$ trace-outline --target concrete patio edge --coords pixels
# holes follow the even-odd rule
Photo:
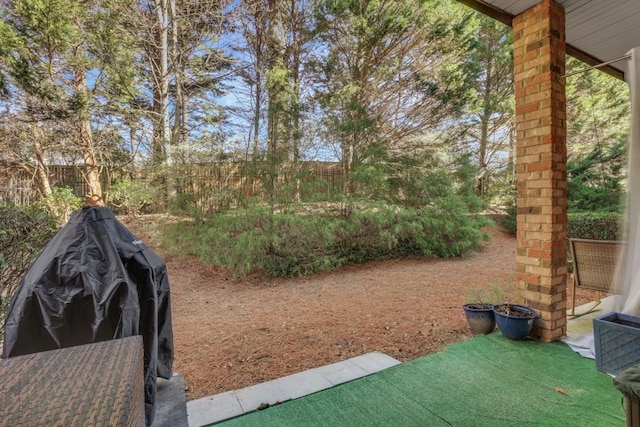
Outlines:
[[[274,380],[237,390],[222,393],[187,402],[188,426],[197,427],[218,423],[272,405],[299,398],[350,381],[370,375],[401,363],[397,360],[385,354],[378,352],[372,352],[339,362],[308,370]]]

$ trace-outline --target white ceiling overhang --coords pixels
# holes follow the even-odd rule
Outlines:
[[[640,0],[555,0],[565,8],[567,53],[572,56],[590,65],[595,65],[624,56],[630,49],[640,46]],[[458,0],[458,1],[500,21],[511,26],[513,17],[538,4],[542,0]],[[622,79],[627,69],[627,61],[623,60],[603,67],[602,70]]]

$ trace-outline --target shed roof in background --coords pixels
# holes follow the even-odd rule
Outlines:
[[[593,0],[555,0],[565,8],[566,24],[566,41],[568,54],[590,65],[596,65],[626,55],[629,50],[640,45],[640,0],[617,0],[613,1]],[[513,17],[541,2],[541,0],[458,0],[458,1],[500,21],[511,26]],[[627,68],[627,61],[619,61],[601,68],[606,72],[619,78],[623,78]]]

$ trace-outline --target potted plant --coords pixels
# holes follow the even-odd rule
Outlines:
[[[493,304],[485,302],[491,299],[484,295],[483,297],[483,291],[477,288],[472,288],[468,290],[467,300],[472,302],[467,303],[462,306],[469,326],[475,334],[488,334],[494,331],[495,327],[495,316],[493,310]],[[493,294],[497,301],[501,301],[502,290],[494,284],[493,289]]]
[[[468,323],[473,332],[477,334],[488,334],[494,331],[496,323],[492,304],[481,302],[477,302],[473,303],[468,303],[463,305],[463,309]]]
[[[537,313],[534,309],[523,305],[506,303],[495,305],[493,308],[497,325],[503,336],[510,339],[517,340],[522,340],[526,339],[530,332]]]

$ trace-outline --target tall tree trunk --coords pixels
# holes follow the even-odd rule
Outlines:
[[[290,103],[291,131],[291,143],[293,154],[293,168],[295,176],[295,191],[294,198],[296,202],[300,202],[301,197],[299,173],[300,153],[301,131],[300,96],[300,81],[301,49],[301,31],[303,31],[303,26],[300,20],[300,16],[297,5],[298,0],[291,0],[290,5],[291,37],[291,61],[290,70],[292,81],[292,91]]]
[[[255,162],[257,159],[259,148],[260,117],[261,112],[262,92],[262,74],[258,69],[256,72],[256,87],[254,111],[253,124],[253,137],[252,158]]]
[[[485,191],[486,176],[487,156],[488,134],[489,117],[485,107],[485,111],[481,119],[480,145],[478,152],[478,167],[479,175],[476,184],[476,194],[483,195]]]
[[[52,195],[52,191],[48,173],[48,169],[44,162],[44,158],[41,143],[41,141],[44,135],[42,129],[34,122],[32,122],[33,146],[36,164],[36,168],[39,180],[38,179],[38,184],[40,192],[43,197],[48,197]]]
[[[289,154],[287,144],[287,127],[286,118],[288,75],[286,56],[286,34],[285,30],[286,0],[268,0],[269,7],[268,12],[269,25],[267,33],[266,51],[268,64],[267,81],[268,100],[267,123],[267,141],[270,164],[270,190],[269,198],[273,201],[277,190],[277,186],[280,181],[280,166],[282,162],[287,160]]]
[[[171,144],[171,126],[169,118],[169,24],[170,11],[174,0],[155,0],[154,10],[156,25],[153,65],[153,89],[154,99],[153,110],[155,118],[152,146],[152,162],[155,167],[170,165],[172,161]],[[158,172],[156,185],[164,185],[166,192],[163,202],[168,204],[168,200],[175,194],[175,186],[172,180],[172,176],[168,169],[162,168]]]
[[[86,78],[85,70],[77,70],[74,76],[75,90],[77,95],[80,100],[80,106],[77,112],[78,143],[84,162],[84,176],[88,189],[87,199],[89,204],[103,206],[104,203],[100,178],[100,173],[96,158],[90,119],[90,114],[88,102],[89,95]]]
[[[296,167],[300,159],[301,119],[300,110],[300,75],[301,53],[301,46],[300,33],[303,29],[299,19],[299,15],[297,7],[298,0],[291,0],[290,6],[291,10],[292,36],[291,55],[292,63],[290,68],[292,80],[292,97],[291,101],[292,131],[292,138],[293,160]]]
[[[48,173],[48,169],[44,162],[44,157],[42,149],[42,142],[44,138],[44,133],[38,124],[33,109],[33,103],[31,97],[27,95],[27,107],[32,135],[32,141],[35,159],[35,166],[38,178],[38,188],[42,197],[48,197],[52,195],[52,191]]]
[[[255,91],[253,125],[253,150],[252,157],[253,161],[257,160],[259,148],[259,139],[261,116],[262,113],[261,108],[263,93],[263,70],[265,58],[264,57],[264,39],[266,27],[266,15],[264,10],[257,8],[254,14],[255,42],[254,48],[255,52]]]
[[[491,55],[487,58],[486,65],[486,73],[483,97],[483,108],[480,119],[481,128],[478,155],[478,166],[481,176],[477,177],[476,192],[479,195],[483,195],[485,191],[487,177],[485,169],[487,165],[487,155],[489,132],[489,125],[493,109],[491,103],[491,98],[493,90],[493,58]]]
[[[187,121],[188,113],[184,88],[185,83],[184,76],[182,53],[179,40],[180,20],[178,20],[175,0],[170,0],[170,8],[171,32],[172,39],[171,46],[172,57],[171,64],[173,71],[175,81],[174,122],[171,134],[171,145],[174,146],[187,141]]]
[[[270,154],[276,162],[284,160],[288,157],[289,151],[287,145],[287,123],[286,119],[288,75],[286,56],[286,35],[284,22],[286,14],[286,5],[285,0],[269,0],[269,22],[267,51],[269,70],[267,78],[268,96],[268,142]]]
[[[160,165],[166,162],[170,162],[170,156],[168,143],[170,139],[170,124],[168,118],[169,96],[169,67],[168,63],[169,49],[168,44],[169,22],[169,0],[157,0],[154,11],[156,15],[157,30],[155,35],[156,39],[156,56],[153,61],[154,69],[154,103],[153,107],[155,119],[154,122],[153,145],[153,164]]]

